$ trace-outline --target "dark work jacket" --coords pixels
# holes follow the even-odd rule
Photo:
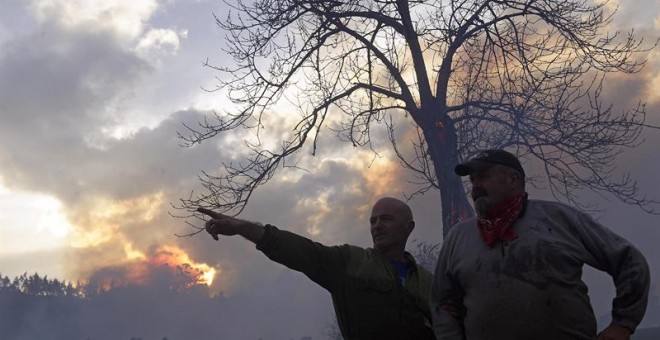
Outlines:
[[[396,340],[431,340],[435,339],[431,325],[431,317],[428,301],[432,275],[416,263],[412,256],[406,252],[406,258],[411,268],[407,273],[404,286],[400,281],[392,263],[377,250],[348,245],[326,246],[296,234],[278,229],[270,225],[266,225],[264,235],[256,247],[272,260],[302,273],[330,292],[341,332],[345,340]]]

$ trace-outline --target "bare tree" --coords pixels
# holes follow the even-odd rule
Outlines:
[[[645,63],[639,57],[657,45],[657,40],[647,45],[631,33],[607,32],[615,12],[607,12],[606,1],[576,0],[464,0],[460,1],[354,0],[259,0],[248,3],[239,0],[226,18],[215,18],[218,25],[228,33],[226,51],[235,61],[228,67],[205,64],[221,73],[216,90],[224,90],[238,109],[221,113],[180,135],[186,145],[193,145],[240,127],[252,129],[260,136],[273,106],[286,99],[299,103],[300,120],[290,127],[291,135],[273,149],[258,142],[247,144],[251,153],[245,162],[223,164],[225,171],[219,175],[204,173],[201,179],[206,191],[181,200],[183,209],[207,206],[241,212],[256,188],[271,179],[276,171],[307,144],[315,154],[320,131],[332,130],[355,146],[371,146],[371,129],[381,122],[387,127],[392,145],[401,162],[425,183],[413,195],[432,189],[440,190],[444,234],[455,223],[473,214],[461,179],[452,172],[455,165],[486,148],[507,148],[529,160],[540,159],[546,172],[536,182],[548,187],[555,197],[579,206],[574,191],[582,187],[609,194],[652,213],[657,202],[640,194],[634,180],[626,176],[621,180],[612,179],[614,160],[623,148],[638,145],[641,131],[647,126],[643,104],[618,114],[601,101],[603,78],[610,72],[637,73]],[[403,116],[409,119],[417,130],[417,138],[397,138]],[[331,120],[342,124],[329,125]]]

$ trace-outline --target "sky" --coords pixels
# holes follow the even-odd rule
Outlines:
[[[203,90],[215,86],[214,71],[202,66],[204,62],[223,63],[223,33],[214,25],[213,12],[221,17],[228,11],[222,1],[184,0],[0,0],[0,274],[11,277],[25,273],[38,273],[70,281],[85,280],[108,272],[130,281],[131,275],[116,268],[137,268],[160,258],[189,263],[202,272],[213,289],[237,300],[249,296],[255,307],[282,304],[282,293],[299,292],[287,313],[305,321],[327,323],[333,318],[329,295],[298,275],[268,261],[253,245],[237,238],[215,242],[205,235],[176,237],[191,231],[184,221],[170,216],[177,201],[199,187],[198,176],[203,171],[217,171],[220,161],[237,156],[245,133],[237,132],[191,148],[182,147],[176,133],[185,131],[183,124],[194,125],[215,110],[231,105],[221,93]],[[368,208],[382,195],[402,197],[415,189],[408,181],[410,177],[383,145],[380,158],[335,141],[329,131],[322,135],[319,155],[305,163],[309,171],[286,172],[259,190],[241,217],[276,225],[328,244],[349,243],[369,247]],[[581,198],[600,205],[599,221],[634,243],[644,253],[651,267],[655,296],[660,297],[660,217],[623,204],[610,197],[585,193]],[[660,125],[660,48],[647,54],[648,64],[639,74],[608,76],[606,95],[617,108],[630,107],[640,101],[646,103],[649,124]],[[655,180],[660,169],[659,130],[646,130],[642,145],[625,150],[617,161],[617,171],[630,172],[646,195],[660,198],[660,184]],[[652,38],[660,35],[660,4],[653,0],[628,0],[615,19],[615,24]],[[418,225],[411,238],[433,243],[442,241],[438,210],[439,194],[431,192],[410,201]],[[585,275],[597,315],[607,313],[613,294],[611,280],[605,275],[588,269]],[[311,312],[300,305],[315,305]]]

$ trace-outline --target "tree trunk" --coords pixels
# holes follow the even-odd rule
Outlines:
[[[468,201],[462,182],[461,177],[454,173],[454,169],[458,162],[456,136],[453,124],[449,116],[440,114],[442,115],[434,115],[434,119],[425,120],[421,125],[427,144],[429,154],[433,163],[441,195],[441,212],[443,229],[443,236],[446,236],[450,229],[457,223],[474,215],[474,211]]]

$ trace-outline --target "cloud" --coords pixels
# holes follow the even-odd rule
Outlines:
[[[37,19],[43,22],[54,22],[63,27],[74,29],[80,28],[115,32],[121,38],[130,41],[142,33],[145,24],[158,7],[158,2],[154,0],[131,1],[115,0],[104,1],[100,0],[32,0],[31,7]]]
[[[0,153],[2,157],[2,174],[4,185],[17,191],[40,193],[54,196],[63,203],[63,212],[72,226],[69,272],[88,275],[93,268],[115,263],[125,257],[122,244],[134,238],[139,249],[146,249],[168,237],[173,238],[174,229],[161,228],[163,224],[175,224],[167,213],[169,203],[193,187],[200,169],[210,167],[217,162],[218,155],[214,145],[210,143],[191,151],[180,147],[177,133],[183,122],[193,125],[204,116],[195,110],[173,113],[155,129],[143,128],[127,138],[116,139],[106,134],[106,130],[122,123],[123,111],[131,101],[138,85],[158,70],[108,30],[85,30],[79,25],[64,25],[44,19],[40,27],[21,38],[7,42],[0,53],[0,108],[3,122],[0,126]],[[144,38],[152,42],[143,46],[146,51],[164,46],[177,47],[168,31],[155,31]],[[95,261],[79,261],[78,255]]]
[[[91,34],[63,31],[56,27],[48,27],[44,34],[36,33],[24,40],[11,42],[6,45],[0,58],[0,109],[4,121],[0,128],[0,150],[5,156],[3,162],[3,176],[7,185],[39,192],[59,191],[73,184],[65,180],[75,173],[74,164],[87,163],[82,161],[88,157],[94,140],[99,137],[101,128],[114,123],[113,110],[122,98],[130,95],[130,87],[137,80],[153,70],[149,65],[132,54],[118,47],[112,37],[105,34]]]
[[[180,46],[180,34],[183,39],[187,36],[187,31],[184,30],[179,33],[171,29],[151,29],[141,38],[137,44],[136,49],[137,53],[144,59],[149,59],[154,57],[158,57],[162,55],[170,55],[176,53]]]

